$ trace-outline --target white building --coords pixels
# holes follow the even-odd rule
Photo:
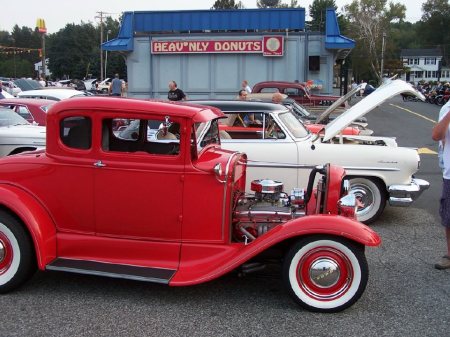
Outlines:
[[[437,81],[446,82],[450,81],[450,67],[441,67],[441,72],[439,77],[439,67],[443,58],[442,53],[440,49],[401,49],[401,58],[404,65],[410,69],[410,72],[402,75],[402,79],[407,81],[416,83],[422,80],[427,82],[432,81]]]
[[[39,62],[34,64],[35,71],[38,76],[36,77],[40,77],[40,75],[42,72],[42,61]],[[45,76],[48,77],[50,77],[52,75],[48,68],[49,59],[47,58],[45,62],[46,64],[45,72],[46,72]]]

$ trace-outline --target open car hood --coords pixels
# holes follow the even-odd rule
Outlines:
[[[350,91],[345,95],[341,97],[337,100],[331,105],[321,114],[318,116],[315,122],[317,124],[319,124],[325,119],[334,111],[355,94],[361,89],[361,85],[358,85]]]
[[[362,117],[367,113],[383,103],[390,98],[402,93],[407,93],[423,100],[425,100],[424,96],[409,84],[402,80],[393,80],[381,86],[369,95],[364,98],[356,104],[325,126],[325,135],[322,141],[327,141],[339,134],[341,131],[355,120]]]

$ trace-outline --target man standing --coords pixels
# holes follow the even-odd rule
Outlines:
[[[116,72],[115,77],[112,81],[109,87],[109,94],[112,96],[122,96],[123,89],[122,82],[119,77],[119,74],[117,73]]]
[[[169,86],[168,99],[172,101],[175,101],[186,100],[186,96],[184,92],[180,89],[177,87],[177,83],[173,80],[169,82]]]
[[[252,91],[249,85],[248,86],[248,82],[247,80],[243,80],[242,83],[242,89],[246,91],[248,93],[252,93]]]
[[[443,148],[442,156],[443,162],[443,188],[439,211],[441,218],[441,222],[445,229],[447,248],[447,254],[443,256],[440,262],[435,264],[436,269],[450,269],[450,100],[441,108],[439,116],[439,121],[432,130],[432,140],[439,141]]]

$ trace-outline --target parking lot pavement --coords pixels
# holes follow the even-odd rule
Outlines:
[[[298,307],[285,293],[277,273],[262,273],[240,278],[233,274],[203,285],[183,288],[174,288],[146,283],[54,272],[37,273],[33,279],[18,291],[0,296],[0,336],[236,336],[437,336],[447,336],[450,323],[448,312],[450,303],[450,270],[440,271],[434,269],[433,264],[444,250],[443,234],[433,215],[417,208],[387,208],[382,217],[373,227],[381,235],[383,242],[380,248],[367,248],[367,254],[370,271],[369,284],[361,299],[351,308],[339,314],[320,314],[307,312]]]

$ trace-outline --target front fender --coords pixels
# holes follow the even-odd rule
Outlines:
[[[225,245],[182,243],[181,256],[179,269],[169,283],[173,286],[182,286],[203,283],[219,277],[231,271],[262,252],[285,240],[315,234],[324,234],[341,237],[368,246],[376,246],[380,244],[381,240],[377,233],[365,225],[352,219],[334,215],[311,215],[289,221],[276,227],[247,245],[240,243]]]
[[[47,264],[56,257],[56,228],[54,222],[44,206],[29,193],[18,187],[6,184],[0,184],[0,205],[20,218],[29,232],[34,244],[38,265],[39,269],[44,269]]]

